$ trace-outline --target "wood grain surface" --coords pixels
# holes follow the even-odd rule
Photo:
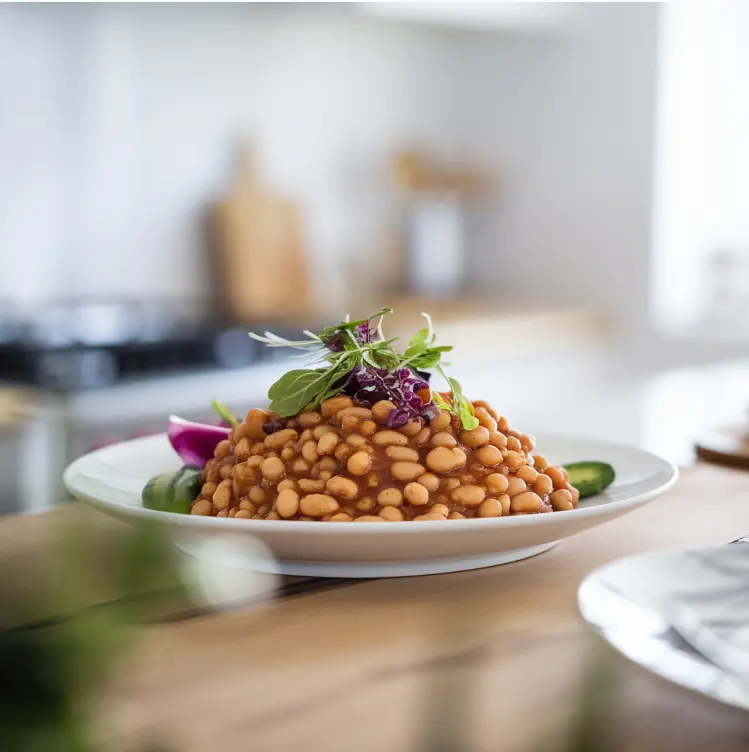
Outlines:
[[[576,592],[581,580],[596,568],[619,557],[657,548],[725,543],[749,532],[749,474],[706,465],[687,469],[673,490],[641,510],[565,541],[533,559],[484,570],[416,578],[361,581],[283,581],[280,596],[269,601],[267,589],[254,605],[214,613],[182,614],[182,618],[146,627],[96,708],[97,730],[111,750],[132,750],[141,742],[158,740],[179,752],[322,750],[329,752],[428,750],[567,750],[579,710],[599,707],[603,733],[588,750],[655,751],[748,750],[749,716],[680,690],[622,659],[590,633],[577,611]],[[5,574],[44,560],[46,543],[69,509],[48,514],[0,521],[0,550]],[[589,673],[602,674],[591,684]]]

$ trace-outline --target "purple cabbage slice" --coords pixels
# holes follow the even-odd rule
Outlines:
[[[185,464],[203,468],[209,459],[213,458],[216,447],[223,440],[228,438],[231,428],[189,421],[174,415],[170,415],[167,435],[173,448]]]

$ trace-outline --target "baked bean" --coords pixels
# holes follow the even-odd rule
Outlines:
[[[497,466],[502,460],[502,454],[500,450],[494,446],[488,444],[474,451],[475,458],[482,464],[489,467]]]
[[[337,513],[333,515],[330,519],[331,522],[349,522],[353,520],[351,516],[345,513],[341,512],[342,513]]]
[[[415,517],[413,521],[442,521],[446,520],[446,517],[440,514],[429,513],[421,515]]]
[[[440,482],[438,477],[432,473],[427,472],[417,478],[417,483],[425,487],[429,491],[435,492],[439,487]]]
[[[230,441],[234,443],[235,445],[241,441],[246,435],[247,426],[243,421],[234,426],[230,433]]]
[[[273,449],[277,450],[282,448],[289,441],[296,441],[298,438],[298,432],[293,429],[283,429],[267,436],[264,442],[265,447],[269,449]]]
[[[228,517],[228,509],[222,509],[217,512],[216,516],[219,517]]]
[[[331,496],[326,494],[319,494],[315,493],[302,497],[300,507],[303,514],[310,517],[318,518],[336,513],[340,508],[339,502]]]
[[[501,505],[502,509],[502,516],[506,516],[510,514],[511,508],[511,501],[510,497],[506,494],[502,494],[497,497]]]
[[[313,440],[312,429],[305,429],[302,433],[299,438],[299,446],[303,446],[307,441]]]
[[[535,492],[542,496],[545,496],[551,493],[553,489],[553,483],[550,477],[544,474],[539,474],[533,484]]]
[[[255,468],[259,468],[265,458],[261,455],[253,455],[247,460],[246,464],[250,467]]]
[[[265,518],[270,511],[270,506],[266,504],[267,505],[263,505],[258,508],[257,513],[261,518]]]
[[[512,451],[518,453],[522,453],[522,446],[519,440],[514,437],[510,436],[507,440],[507,450]]]
[[[451,425],[451,416],[449,412],[443,410],[436,416],[431,420],[429,424],[433,431],[438,431],[443,430],[447,428]]]
[[[464,452],[457,448],[437,447],[428,453],[425,461],[430,470],[439,473],[446,473],[456,469],[465,465],[466,460],[466,456]]]
[[[353,522],[382,522],[383,520],[381,517],[372,515],[362,515],[362,516],[355,518]]]
[[[281,519],[280,515],[275,511],[271,510],[267,515],[265,519],[268,520],[277,520]]]
[[[330,456],[324,456],[319,460],[318,464],[321,470],[331,470],[336,471],[338,468],[338,464],[334,458]]]
[[[580,494],[579,490],[573,486],[570,486],[567,490],[569,491],[572,497],[573,504],[577,505],[579,500]]]
[[[451,448],[457,446],[457,441],[451,433],[444,431],[433,433],[431,440],[432,447],[446,447]]]
[[[319,493],[325,489],[326,481],[321,480],[301,479],[298,482],[299,488],[306,493]]]
[[[272,482],[278,481],[285,476],[285,467],[283,461],[279,458],[272,458],[265,459],[260,468],[265,479]]]
[[[333,476],[333,472],[328,470],[319,470],[318,477],[321,480],[327,481],[329,479]]]
[[[203,516],[213,516],[216,511],[211,500],[203,499],[194,503],[191,508],[191,514]]]
[[[299,495],[295,490],[289,489],[281,490],[276,500],[276,509],[281,518],[288,519],[296,515],[299,510],[299,503],[300,499]]]
[[[213,495],[213,505],[218,510],[224,509],[230,506],[232,495],[232,480],[223,480],[217,487]]]
[[[316,521],[314,518],[304,515],[297,517],[297,521]]]
[[[235,519],[251,519],[254,514],[246,510],[240,510],[234,515]]]
[[[516,476],[520,478],[528,484],[533,485],[537,479],[539,474],[535,469],[528,465],[524,465],[516,470]]]
[[[415,450],[411,448],[398,446],[389,446],[384,450],[387,457],[396,461],[405,461],[418,462],[419,458],[419,453]]]
[[[333,453],[340,440],[339,436],[334,433],[326,433],[320,437],[317,443],[317,451],[319,455],[328,455]]]
[[[362,421],[358,418],[353,416],[344,416],[340,424],[343,431],[349,432],[355,430],[360,426]]]
[[[543,502],[540,496],[533,492],[527,491],[510,498],[510,508],[512,513],[533,513],[538,512]]]
[[[312,429],[312,437],[318,441],[323,435],[331,433],[337,436],[335,427],[328,424],[322,424],[324,425],[319,425]]]
[[[497,430],[503,434],[507,434],[509,430],[509,423],[508,419],[504,416],[500,416],[497,420]]]
[[[496,420],[489,415],[486,411],[481,408],[476,408],[474,411],[475,417],[479,420],[479,425],[485,427],[490,433],[495,432],[497,427]]]
[[[429,439],[431,435],[431,431],[428,427],[424,427],[420,432],[413,437],[413,443],[418,446],[421,446],[426,443]]]
[[[489,492],[493,494],[498,494],[503,493],[507,490],[509,483],[507,476],[503,475],[500,473],[491,473],[484,478],[484,483]]]
[[[487,444],[489,440],[490,432],[483,426],[478,426],[477,428],[470,430],[460,432],[460,441],[466,446],[470,448],[475,448],[483,446]]]
[[[239,489],[247,489],[252,486],[257,484],[259,480],[259,474],[256,468],[251,467],[248,463],[239,463],[234,468],[234,479]]]
[[[317,442],[310,440],[303,445],[301,451],[302,457],[310,463],[315,463],[318,459],[319,455]]]
[[[505,450],[504,460],[510,472],[514,472],[524,464],[525,458],[523,454],[512,450]]]
[[[235,517],[237,512],[240,511],[237,507],[231,507],[228,511],[228,516],[231,518]]]
[[[371,511],[375,508],[376,504],[374,499],[370,496],[365,496],[358,500],[355,506],[357,510],[363,512],[367,512]]]
[[[439,514],[446,518],[450,511],[448,507],[442,503],[436,503],[431,506],[428,511],[429,514]]]
[[[366,438],[360,434],[356,433],[350,435],[346,438],[346,442],[350,445],[356,447],[360,447],[365,445],[368,443]]]
[[[372,409],[355,406],[353,407],[348,407],[341,410],[336,414],[336,419],[340,421],[344,416],[352,416],[362,420],[370,420],[373,416]]]
[[[379,423],[385,423],[390,414],[395,407],[393,403],[387,400],[382,400],[375,403],[372,408],[372,418]]]
[[[487,498],[481,503],[477,512],[477,516],[482,518],[493,517],[498,517],[502,515],[502,506],[500,501],[495,498]]]
[[[534,450],[535,446],[535,442],[532,436],[524,435],[520,437],[521,448],[527,455]]]
[[[218,443],[214,451],[214,456],[218,459],[224,459],[230,455],[231,451],[231,445],[228,439],[227,440],[223,440]]]
[[[249,511],[251,514],[255,514],[257,510],[256,506],[248,499],[244,499],[240,501],[239,508],[243,510]]]
[[[265,489],[260,486],[254,486],[249,489],[248,496],[251,501],[256,504],[261,504],[266,501],[267,495]]]
[[[465,485],[457,488],[452,491],[451,496],[454,501],[464,506],[471,507],[480,505],[486,496],[486,492],[482,487],[474,485]]]
[[[348,458],[347,467],[350,473],[357,476],[365,475],[370,469],[372,459],[368,453],[363,451],[357,451]]]
[[[251,447],[251,453],[254,455],[260,455],[264,454],[265,448],[263,441],[256,441]]]
[[[312,466],[307,461],[302,458],[298,458],[291,463],[291,471],[294,475],[299,477],[308,475]]]
[[[329,418],[340,411],[353,406],[353,402],[351,398],[344,396],[338,396],[324,401],[321,403],[320,408],[323,418]]]
[[[411,419],[403,426],[399,430],[403,434],[407,436],[414,436],[418,434],[421,430],[423,425],[420,419]]]
[[[359,429],[362,435],[366,436],[370,436],[375,433],[377,429],[377,425],[374,421],[370,420],[365,420],[361,425]]]
[[[568,490],[562,489],[554,491],[550,496],[549,499],[552,506],[555,511],[567,511],[573,509],[574,507],[572,495]]]
[[[508,477],[508,486],[506,490],[507,495],[511,498],[521,493],[527,492],[527,486],[525,482],[521,479],[516,477]]]
[[[370,473],[367,477],[366,481],[367,483],[367,487],[372,488],[376,488],[379,484],[379,476],[375,473]]]
[[[391,429],[385,429],[374,434],[372,438],[373,443],[378,446],[388,446],[392,445],[405,446],[408,442],[408,437],[403,434]]]
[[[553,483],[555,489],[564,488],[568,478],[566,471],[562,468],[558,466],[551,466],[544,469],[544,474],[550,477]]]
[[[459,512],[453,511],[448,514],[447,518],[448,520],[455,519],[466,519],[465,515],[464,515]]]
[[[421,482],[410,482],[405,487],[403,493],[407,501],[414,506],[425,506],[429,501],[429,491]],[[420,478],[424,478],[423,474]]]
[[[206,498],[212,498],[213,494],[216,490],[217,484],[213,482],[205,482],[201,488],[200,495]]]
[[[397,488],[388,488],[383,490],[378,494],[377,501],[381,506],[400,506],[403,501],[403,493]]]
[[[258,513],[252,515],[251,519],[263,519],[262,515],[261,515]]]
[[[236,457],[239,462],[244,462],[252,455],[250,442],[247,438],[243,438],[235,445],[234,452]]]
[[[269,416],[264,410],[255,408],[250,410],[247,414],[245,422],[246,424],[245,435],[251,439],[262,440],[266,437],[263,427],[268,420]]]
[[[322,417],[320,413],[315,411],[310,411],[301,413],[298,418],[300,426],[305,429],[312,428],[317,425],[322,421]]]
[[[218,482],[219,478],[219,465],[217,460],[212,458],[206,464],[204,472],[204,481],[209,482]]]
[[[405,461],[396,461],[391,466],[390,471],[392,478],[405,482],[414,480],[425,472],[425,468],[420,463]]]
[[[285,447],[281,452],[281,458],[285,463],[291,460],[295,457],[296,453],[294,449],[290,447]]]
[[[334,451],[334,455],[338,460],[342,461],[348,458],[351,454],[353,450],[351,446],[347,444],[339,444]]]
[[[227,463],[222,465],[219,471],[219,477],[223,480],[231,479],[233,477],[233,473],[234,465],[230,463]]]
[[[460,487],[461,483],[459,479],[455,477],[452,477],[445,480],[444,489],[447,491],[451,491],[456,488]]]
[[[494,409],[484,400],[477,400],[473,402],[474,407],[483,408],[490,416],[496,420],[498,420],[498,415]]]
[[[379,512],[379,516],[383,519],[387,521],[404,521],[404,516],[400,509],[396,507],[392,506],[386,506]]]
[[[543,472],[548,466],[548,460],[542,455],[535,455],[533,458],[533,464],[535,469],[539,472]]]
[[[501,450],[506,448],[507,444],[507,437],[503,434],[496,431],[490,434],[489,443],[497,448]]]
[[[359,490],[357,484],[351,479],[341,476],[335,476],[326,481],[326,487],[327,491],[335,496],[349,500],[356,497]]]

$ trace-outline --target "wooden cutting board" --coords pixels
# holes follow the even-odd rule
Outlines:
[[[303,244],[299,207],[286,197],[275,195],[265,189],[258,176],[254,156],[246,146],[240,152],[234,184],[225,197],[214,208],[218,243],[217,260],[225,308],[232,319],[243,322],[260,319],[280,320],[309,314],[311,307],[306,254]]]

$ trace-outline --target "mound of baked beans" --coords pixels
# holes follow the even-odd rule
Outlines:
[[[534,439],[510,429],[509,423],[482,400],[472,403],[479,427],[463,431],[459,419],[445,410],[429,421],[418,418],[395,430],[386,425],[393,403],[381,400],[369,408],[355,406],[350,398],[341,395],[321,403],[319,410],[307,410],[288,420],[256,408],[216,448],[214,458],[207,463],[200,495],[192,504],[191,514],[246,519],[289,519],[315,521],[358,522],[482,518],[572,510],[580,498],[563,467],[551,466],[541,454],[533,454]]]

